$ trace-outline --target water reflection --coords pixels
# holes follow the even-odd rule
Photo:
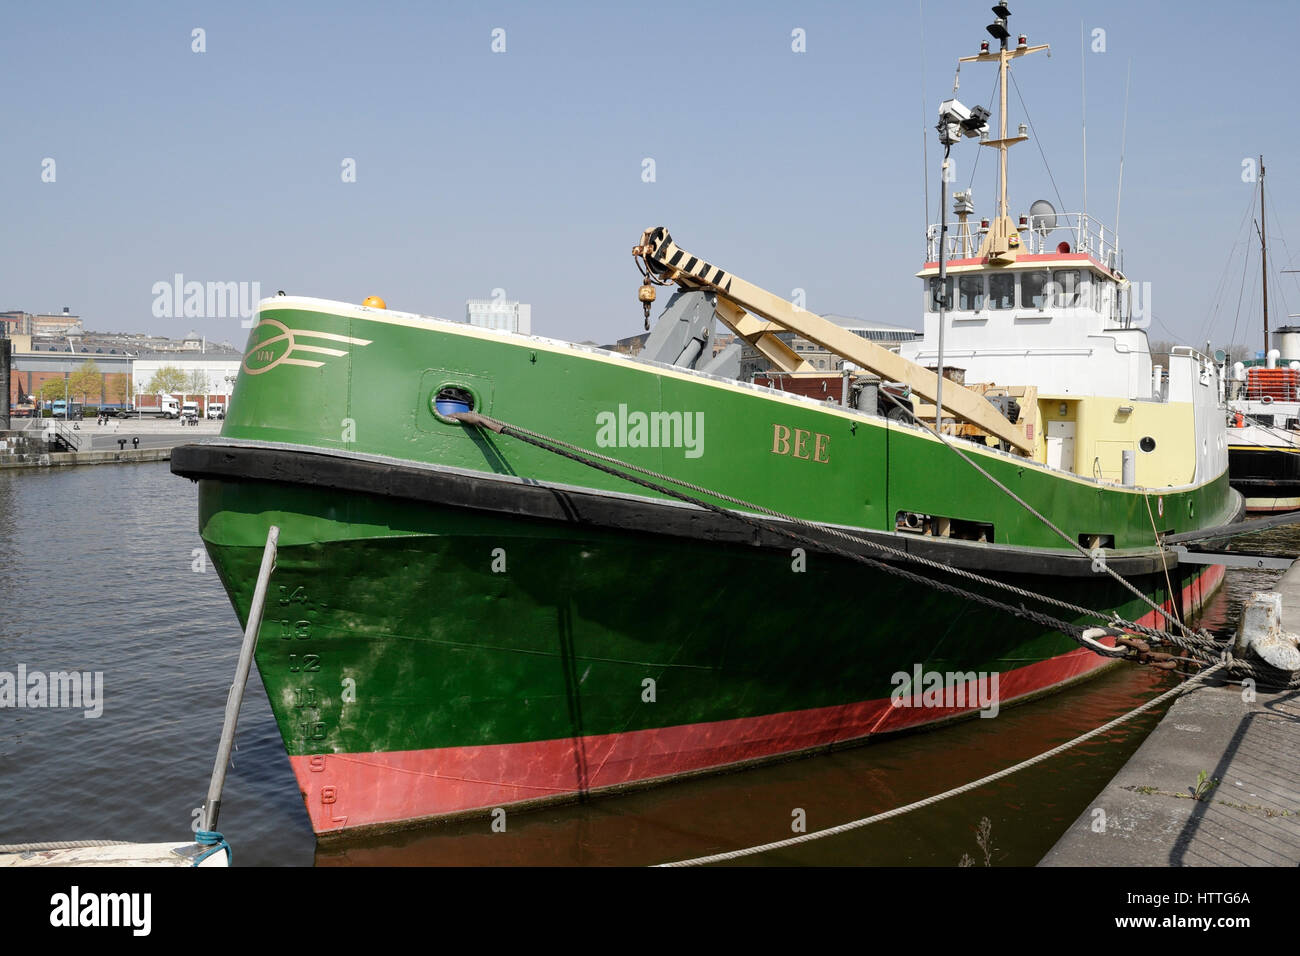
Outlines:
[[[103,670],[106,708],[99,720],[85,720],[79,711],[6,710],[0,714],[0,843],[72,839],[166,840],[186,838],[206,788],[241,633],[215,573],[195,570],[196,486],[171,476],[165,464],[123,466],[0,473],[0,535],[8,548],[0,588],[0,668]],[[1125,712],[1172,683],[1166,674],[1122,666],[1063,693],[947,728],[761,768],[570,805],[509,814],[505,833],[492,833],[487,817],[317,849],[256,671],[245,699],[221,820],[240,865],[512,865],[644,865],[778,840],[790,835],[793,811],[804,810],[809,831],[858,818],[962,784],[1043,751]],[[745,861],[742,865],[956,865],[965,853],[984,863],[974,833],[982,817],[990,819],[993,865],[1034,865],[1140,743],[1160,715],[1148,714],[1085,746],[995,785],[911,815],[849,834]],[[1204,615],[1211,627],[1229,624],[1249,592],[1270,587],[1279,572],[1234,569]],[[1300,554],[1300,530],[1278,529],[1238,541],[1236,548],[1285,555]]]

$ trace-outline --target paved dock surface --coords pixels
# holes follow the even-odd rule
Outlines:
[[[73,432],[79,438],[92,441],[94,449],[117,448],[117,438],[141,437],[142,444],[146,441],[162,443],[179,444],[203,437],[211,437],[219,434],[223,424],[221,420],[200,419],[196,425],[182,425],[179,421],[152,417],[112,419],[101,425],[93,418],[70,422],[58,421],[68,427],[74,424],[81,426]],[[35,434],[48,419],[12,419],[13,431]]]
[[[1240,686],[1202,686],[1177,698],[1152,734],[1040,863],[1047,866],[1300,866],[1300,691],[1256,693],[1252,701]],[[1300,632],[1300,565],[1298,561],[1274,587],[1283,595],[1283,628]],[[1197,798],[1198,778],[1203,771],[1207,777]]]
[[[81,446],[77,452],[47,452],[44,442],[35,443],[41,428],[40,420],[14,419],[14,428],[0,437],[15,436],[19,439],[0,442],[0,469],[160,461],[169,460],[173,447],[219,434],[223,423],[217,420],[201,420],[195,425],[183,425],[178,421],[149,418],[113,419],[100,426],[94,418],[75,423],[79,426],[73,433]]]

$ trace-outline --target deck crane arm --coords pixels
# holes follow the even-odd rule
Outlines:
[[[808,365],[775,336],[779,332],[792,332],[887,380],[907,384],[913,392],[934,403],[938,389],[938,373],[858,336],[836,324],[694,256],[675,244],[664,226],[646,230],[633,253],[643,263],[648,282],[714,292],[718,298],[717,316],[733,331],[787,371],[811,370],[788,364],[789,359]],[[1034,441],[981,395],[948,381],[943,388],[944,411],[994,436],[1025,455],[1033,454]]]

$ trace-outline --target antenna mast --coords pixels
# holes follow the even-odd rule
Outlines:
[[[1131,76],[1131,59],[1130,57],[1126,79],[1124,116],[1123,120],[1116,205],[1116,214],[1114,224],[1114,232],[1115,242],[1118,243],[1120,220],[1125,149],[1126,144],[1127,117],[1129,101],[1129,92]]]
[[[1259,158],[1260,212],[1261,261],[1264,340],[1264,356],[1267,361],[1269,347],[1268,296],[1267,269],[1266,234],[1265,200],[1264,181],[1265,171],[1262,153]]]
[[[1028,140],[1027,134],[1008,136],[1007,109],[1007,91],[1008,67],[1011,60],[1032,53],[1049,50],[1048,44],[1030,47],[1024,34],[1018,34],[1016,48],[1008,49],[1008,40],[1011,35],[1007,27],[1010,11],[1005,3],[1000,2],[992,7],[996,20],[986,28],[988,33],[1001,42],[997,53],[989,52],[989,41],[982,42],[980,55],[960,58],[959,62],[978,62],[997,63],[999,68],[1000,105],[999,116],[999,138],[981,143],[999,151],[999,187],[996,216],[979,253],[993,264],[1008,264],[1015,261],[1020,245],[1019,233],[1008,212],[1007,189],[1007,151],[1010,146]]]
[[[1081,95],[1082,105],[1081,114],[1082,136],[1082,163],[1083,185],[1083,215],[1086,222],[1087,216],[1087,171],[1086,164],[1087,158],[1086,135],[1086,38],[1084,22],[1081,18]]]

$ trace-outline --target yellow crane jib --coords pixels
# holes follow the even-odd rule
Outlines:
[[[938,392],[939,373],[906,359],[690,253],[675,244],[663,226],[646,230],[633,252],[647,284],[667,285],[674,282],[683,288],[709,290],[718,296],[717,316],[737,335],[751,344],[784,371],[813,371],[812,367],[776,336],[781,332],[792,332],[886,380],[906,384],[913,392],[933,403]],[[943,387],[943,408],[947,413],[1003,441],[1022,454],[1033,454],[1034,444],[1022,427],[1012,423],[983,396],[949,381]]]

